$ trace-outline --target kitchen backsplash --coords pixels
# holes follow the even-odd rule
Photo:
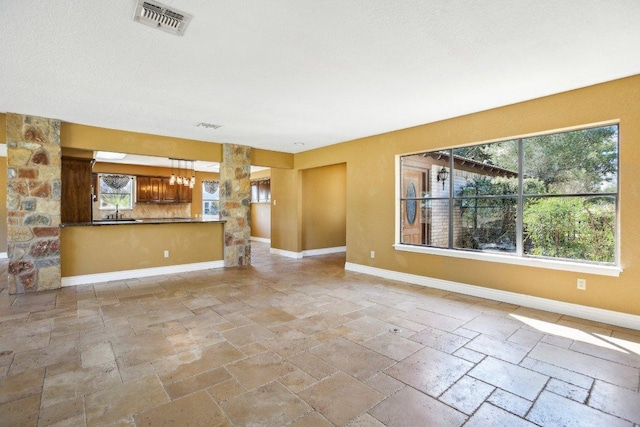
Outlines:
[[[182,218],[191,217],[191,203],[186,203],[184,204],[134,204],[133,210],[119,210],[120,214],[125,218],[135,218],[139,219],[150,218]],[[93,203],[93,219],[102,219],[115,213],[115,210],[100,210],[98,201]]]

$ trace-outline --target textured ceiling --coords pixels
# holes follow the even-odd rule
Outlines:
[[[447,0],[164,0],[165,4],[194,15],[183,38],[133,22],[134,0],[0,0],[0,29],[3,51],[0,61],[0,111],[39,115],[76,123],[215,142],[228,142],[293,153],[362,137],[483,110],[640,73],[640,0],[495,0],[477,1]],[[223,126],[215,130],[195,126],[202,121]]]

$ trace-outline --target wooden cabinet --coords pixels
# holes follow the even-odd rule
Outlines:
[[[137,203],[192,203],[192,189],[187,186],[177,185],[178,184],[170,185],[170,177],[145,176],[136,176],[137,188],[136,192],[137,196]]]
[[[93,159],[87,158],[62,157],[61,170],[61,223],[79,223],[91,221],[92,201],[92,167]]]

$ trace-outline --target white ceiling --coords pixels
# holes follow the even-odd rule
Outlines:
[[[76,123],[215,142],[228,142],[293,153],[357,138],[465,114],[640,73],[640,1],[636,0],[401,0],[164,0],[165,4],[194,15],[183,38],[134,22],[132,18],[136,0],[0,0],[0,30],[3,52],[0,62],[0,111],[39,115]],[[223,126],[215,130],[195,126],[202,121]]]

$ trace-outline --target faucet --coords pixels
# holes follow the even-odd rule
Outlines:
[[[120,205],[116,204],[116,208],[115,217],[116,220],[119,219],[119,206]]]

